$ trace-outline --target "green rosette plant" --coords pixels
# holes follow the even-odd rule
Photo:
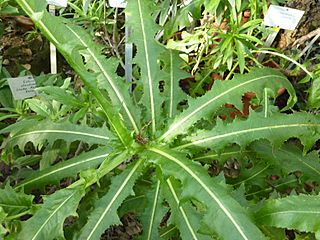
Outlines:
[[[20,6],[42,32],[57,48],[81,78],[98,105],[100,116],[104,118],[105,124],[98,127],[72,123],[67,120],[53,122],[47,119],[21,121],[1,131],[11,133],[3,145],[7,152],[18,147],[22,150],[31,142],[35,147],[47,145],[52,146],[55,142],[63,140],[67,145],[78,140],[91,146],[88,151],[40,170],[35,171],[21,179],[12,188],[8,185],[0,192],[0,220],[2,224],[1,233],[4,238],[21,240],[80,239],[98,239],[112,225],[120,224],[120,217],[127,212],[134,212],[144,227],[139,239],[170,239],[171,233],[175,232],[183,239],[266,239],[275,227],[318,233],[320,229],[319,216],[319,196],[304,195],[263,201],[259,206],[254,206],[244,198],[250,189],[246,185],[234,191],[237,186],[246,184],[270,165],[276,166],[279,154],[270,154],[270,149],[280,149],[285,141],[292,137],[300,139],[304,147],[304,154],[308,152],[319,137],[320,129],[320,116],[304,113],[285,114],[280,112],[271,104],[279,88],[286,88],[289,96],[285,110],[290,109],[296,101],[295,91],[289,81],[278,71],[265,68],[252,69],[249,73],[235,76],[231,80],[215,82],[211,90],[201,97],[193,98],[183,92],[178,81],[189,76],[179,68],[183,61],[179,58],[179,52],[167,49],[154,39],[160,28],[154,21],[153,15],[155,8],[153,1],[145,0],[130,0],[125,11],[129,19],[128,25],[133,29],[131,40],[138,49],[134,61],[139,68],[140,77],[135,83],[133,93],[129,91],[130,85],[115,73],[119,62],[113,58],[106,59],[101,53],[102,47],[94,43],[87,31],[63,18],[50,15],[46,10],[47,4],[45,0],[16,0]],[[208,175],[208,165],[202,160],[211,154],[218,156],[246,154],[248,151],[255,154],[265,165],[254,165],[261,169],[247,179],[243,176],[239,185],[225,181],[221,174],[216,177]],[[231,104],[240,109],[242,105],[241,98],[247,92],[254,92],[261,107],[244,119],[237,119],[227,124],[215,116],[224,104]],[[44,196],[42,204],[33,204],[32,190],[55,184],[68,177],[75,179],[71,185]],[[273,147],[262,148],[266,145],[251,145],[261,139],[267,139]],[[294,149],[293,153],[298,159],[304,156],[300,149]],[[27,214],[29,219],[21,221],[19,217]],[[306,212],[305,200],[311,205]],[[307,227],[308,218],[313,223]],[[14,220],[16,228],[11,227]]]

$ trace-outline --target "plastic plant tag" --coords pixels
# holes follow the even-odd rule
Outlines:
[[[38,94],[35,89],[37,87],[34,78],[31,76],[23,76],[25,77],[9,78],[7,79],[9,86],[13,95],[13,97],[15,100],[19,100],[29,98],[38,95]]]
[[[264,25],[268,26],[277,27],[288,30],[294,30],[298,24],[304,13],[304,11],[291,8],[284,7],[272,5],[271,4],[264,19]]]
[[[51,74],[57,74],[57,56],[56,49],[55,45],[51,42],[50,43],[50,64]],[[49,11],[51,15],[55,16],[56,11],[56,7],[53,5],[49,5]]]
[[[109,0],[109,5],[110,7],[121,8],[125,8],[127,4],[126,0]]]
[[[276,38],[280,30],[280,28],[279,27],[275,27],[272,32],[267,38],[264,44],[264,47],[270,47]],[[262,62],[264,59],[265,55],[264,53],[260,53],[257,60],[260,62]]]
[[[60,7],[67,7],[67,0],[47,0],[47,2],[48,4]]]

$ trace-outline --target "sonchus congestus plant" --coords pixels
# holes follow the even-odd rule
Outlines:
[[[273,227],[296,229],[315,233],[319,231],[319,197],[306,195],[268,200],[253,208],[245,199],[246,187],[233,191],[242,184],[227,184],[221,174],[213,178],[208,173],[208,167],[204,160],[208,154],[228,155],[235,146],[239,146],[241,155],[248,151],[268,159],[266,167],[275,162],[276,155],[260,146],[251,146],[254,141],[265,138],[272,143],[275,151],[289,138],[300,138],[305,155],[319,137],[320,117],[305,113],[282,114],[270,104],[281,87],[286,88],[289,95],[286,109],[290,109],[296,101],[295,92],[289,81],[280,73],[272,69],[252,69],[249,74],[237,75],[230,81],[217,81],[211,90],[200,98],[190,98],[179,88],[179,80],[189,76],[179,69],[181,62],[179,53],[167,49],[153,38],[159,29],[152,15],[155,9],[151,0],[130,0],[126,9],[129,20],[128,24],[133,30],[131,41],[138,47],[134,61],[140,69],[140,78],[135,83],[135,90],[131,95],[128,84],[116,73],[118,62],[114,58],[107,59],[101,53],[102,47],[95,44],[85,30],[62,18],[51,16],[46,9],[46,0],[16,0],[22,9],[27,13],[46,37],[53,43],[79,75],[99,105],[105,124],[97,127],[83,124],[73,124],[66,119],[57,122],[29,120],[19,122],[2,131],[11,133],[4,144],[7,152],[18,147],[22,150],[31,143],[36,147],[51,146],[61,139],[68,144],[77,141],[86,142],[90,147],[86,152],[43,169],[24,174],[13,187],[7,185],[0,195],[0,219],[2,223],[1,233],[9,239],[27,240],[72,239],[98,239],[112,225],[120,224],[120,217],[127,212],[133,212],[144,227],[138,239],[170,239],[175,232],[175,239],[265,239]],[[241,98],[247,92],[254,92],[261,107],[255,112],[250,112],[248,119],[237,119],[227,124],[218,118],[217,114],[226,103],[231,104],[240,109],[242,105]],[[75,181],[67,187],[56,191],[43,197],[43,202],[35,204],[31,191],[59,182],[71,176]],[[296,149],[294,154],[300,158],[305,156]],[[247,179],[252,179],[259,173],[255,172]],[[25,214],[24,220],[18,221]],[[305,205],[309,201],[309,208]]]

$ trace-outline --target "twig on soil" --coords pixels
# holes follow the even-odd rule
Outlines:
[[[298,39],[293,43],[293,46],[295,46],[303,44],[303,43],[311,38],[313,38],[315,36],[320,35],[320,28],[317,29]]]

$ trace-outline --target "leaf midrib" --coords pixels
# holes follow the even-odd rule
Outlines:
[[[254,195],[265,192],[270,191],[271,191],[285,185],[289,185],[291,183],[296,183],[297,181],[297,179],[292,179],[294,180],[290,180],[276,185],[274,185],[271,187],[266,188],[255,192],[250,192],[252,193],[245,194],[246,197]]]
[[[47,129],[45,130],[38,130],[25,133],[18,134],[12,137],[11,140],[17,138],[25,136],[34,134],[49,133],[66,133],[74,135],[82,135],[90,137],[98,138],[102,139],[109,140],[110,138],[106,136],[104,136],[88,133],[83,132],[79,131],[77,132],[73,131],[61,130],[53,130]]]
[[[69,165],[67,165],[61,168],[56,169],[53,171],[48,172],[48,173],[32,179],[28,181],[22,182],[15,187],[18,188],[22,188],[20,187],[25,186],[32,183],[33,182],[38,181],[38,180],[46,177],[57,173],[69,168],[71,168],[77,165],[82,165],[80,164],[86,163],[90,161],[96,160],[96,159],[105,157],[109,156],[109,152],[108,154],[105,154],[89,158],[83,160]]]
[[[241,184],[246,182],[254,178],[266,170],[270,167],[270,165],[266,165],[266,166],[253,174],[245,179],[241,181],[231,185],[234,186],[241,185]]]
[[[267,75],[269,76],[264,76],[256,78],[253,79],[235,86],[229,89],[213,98],[194,110],[186,116],[180,120],[169,127],[169,128],[159,139],[160,141],[165,139],[168,140],[169,136],[171,136],[175,130],[179,128],[182,125],[189,119],[204,108],[206,107],[214,101],[225,95],[226,95],[232,91],[244,86],[248,84],[251,84],[252,82],[260,80],[264,78],[270,78],[272,77],[285,78],[278,75]]]
[[[145,29],[143,21],[143,16],[141,6],[141,1],[139,0],[137,0],[138,3],[139,15],[141,27],[143,37],[143,41],[145,50],[145,55],[147,70],[148,80],[150,99],[151,118],[152,124],[152,131],[154,135],[156,131],[155,113],[154,102],[153,87],[152,82],[150,65],[149,58],[149,50],[147,42]]]
[[[270,213],[264,214],[263,215],[259,214],[259,216],[255,218],[258,219],[274,215],[285,214],[319,214],[320,216],[320,211],[304,210],[287,210],[285,211],[275,211]]]
[[[218,135],[211,137],[207,137],[202,139],[196,140],[186,144],[175,147],[174,149],[180,149],[188,147],[194,145],[202,144],[210,141],[220,139],[225,137],[229,137],[235,135],[252,132],[259,131],[274,129],[284,128],[297,127],[319,127],[320,125],[320,124],[308,124],[296,123],[294,124],[274,125],[262,127],[253,128],[237,131],[232,132],[224,134]]]
[[[289,151],[283,150],[281,149],[280,151],[286,154],[290,155],[295,158],[297,158],[297,160],[307,167],[314,171],[315,172],[320,176],[320,171],[315,168],[307,163],[308,162],[302,161],[304,160],[300,157],[298,157],[291,152]]]
[[[238,151],[226,152],[213,154],[200,156],[198,157],[192,158],[192,160],[196,161],[205,159],[209,159],[213,158],[229,156],[229,155],[232,156],[238,154],[251,153],[254,151],[246,150],[242,150],[244,151],[239,150]]]
[[[160,181],[158,180],[155,193],[153,203],[151,216],[150,217],[151,219],[148,229],[147,239],[149,240],[153,240],[151,238],[152,230],[153,228],[152,227],[154,223],[155,215],[156,209],[157,211],[157,206],[158,198],[160,187]]]
[[[169,114],[169,118],[172,118],[173,116],[174,100],[174,81],[173,64],[173,55],[172,51],[169,51],[170,55],[170,99]]]

